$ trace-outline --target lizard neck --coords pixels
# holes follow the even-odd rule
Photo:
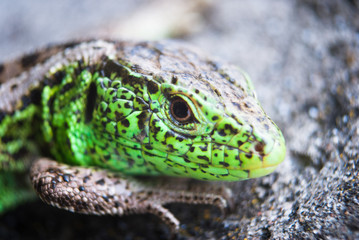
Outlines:
[[[96,98],[96,91],[94,91],[94,82],[98,76],[89,66],[85,66],[82,61],[76,61],[57,71],[52,75],[48,82],[57,84],[49,84],[44,87],[42,93],[42,118],[43,122],[42,129],[45,141],[50,144],[51,152],[57,160],[80,165],[90,165],[90,154],[86,153],[93,142],[95,138],[92,129],[91,122],[91,118]]]
[[[44,82],[56,82],[60,84],[44,86],[42,96],[42,116],[43,124],[42,128],[46,141],[50,144],[51,152],[56,159],[74,165],[91,166],[99,166],[123,172],[137,174],[141,173],[152,174],[159,174],[156,170],[145,165],[142,155],[143,148],[149,141],[149,135],[148,122],[151,115],[149,101],[151,93],[146,90],[148,78],[133,72],[127,67],[121,65],[111,66],[115,63],[110,59],[104,59],[99,63],[89,66],[79,61],[69,64],[52,75],[53,79]],[[132,84],[125,84],[130,80]]]

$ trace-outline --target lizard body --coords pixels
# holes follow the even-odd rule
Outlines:
[[[197,50],[176,41],[151,42],[107,41],[100,40],[54,46],[1,66],[0,78],[0,191],[8,193],[6,198],[0,196],[0,210],[32,195],[26,188],[26,179],[19,181],[17,175],[27,171],[32,165],[31,180],[37,192],[44,201],[57,206],[79,212],[103,214],[109,213],[120,215],[131,212],[152,212],[160,216],[176,230],[179,222],[161,205],[173,201],[214,204],[224,207],[227,201],[218,190],[210,192],[213,187],[202,182],[203,192],[189,190],[194,183],[188,180],[183,182],[167,180],[158,184],[139,183],[133,178],[124,175],[161,175],[191,178],[202,180],[235,181],[264,176],[273,171],[284,158],[285,146],[281,131],[263,111],[255,95],[252,84],[247,75],[237,68],[208,58]],[[102,200],[118,197],[110,205],[93,208],[93,204],[83,203],[91,199],[84,192],[97,195],[91,203],[97,203],[100,195]],[[114,177],[108,172],[101,170],[90,170],[90,166],[120,173]],[[101,176],[87,186],[88,176],[98,176],[99,171]],[[71,201],[62,201],[72,193]],[[58,163],[41,158],[54,158]],[[181,185],[180,190],[173,190],[175,185]],[[126,191],[117,192],[112,189],[121,189]],[[127,197],[132,194],[137,201]],[[141,205],[139,199],[146,203]]]

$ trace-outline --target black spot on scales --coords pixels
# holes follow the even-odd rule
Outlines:
[[[149,81],[147,85],[148,90],[150,94],[154,94],[158,92],[159,91],[159,87],[158,84],[153,81]]]
[[[41,90],[39,89],[35,89],[31,91],[29,95],[23,95],[21,98],[22,105],[20,110],[22,110],[24,109],[31,104],[34,104],[39,105],[41,102]]]
[[[102,195],[102,198],[106,201],[104,202],[109,202],[109,197],[105,195]]]
[[[124,105],[125,108],[130,109],[133,107],[131,105],[130,102],[126,102]]]
[[[170,86],[169,88],[164,88],[162,91],[162,92],[166,98],[170,98],[170,92],[173,90]]]
[[[221,136],[226,136],[227,135],[223,129],[222,129],[218,131],[218,134]]]
[[[117,122],[118,121],[125,115],[121,112],[116,111],[114,112],[115,114]]]
[[[106,128],[107,123],[103,121],[101,121],[101,126],[102,124],[103,129],[107,129]]]
[[[100,212],[104,211],[104,208],[102,206],[98,205],[94,205],[95,210],[96,212]]]
[[[104,186],[103,185],[105,184],[105,180],[103,179],[99,179],[101,180],[97,180],[95,183],[98,185]]]
[[[214,89],[215,92],[217,96],[221,97],[221,95],[219,91],[217,90],[219,89]]]
[[[51,189],[55,189],[56,188],[57,182],[53,180],[51,182]]]
[[[109,92],[110,97],[111,96],[115,96],[116,94],[116,90],[113,88],[112,87],[110,91]]]
[[[27,107],[32,103],[31,100],[30,96],[24,95],[21,97],[21,101],[22,105],[20,110],[23,110]]]
[[[31,103],[38,105],[42,104],[41,103],[42,98],[41,94],[42,96],[42,92],[41,87],[42,89],[41,85],[39,88],[32,89],[30,92],[30,97]]]
[[[244,102],[244,107],[249,108],[249,109],[253,107],[253,105],[249,102]]]
[[[180,142],[181,142],[187,138],[182,137],[184,136],[179,135],[178,136],[177,135],[175,139]]]
[[[83,182],[86,183],[90,180],[90,176],[86,176],[83,178]]]
[[[144,151],[144,155],[151,157],[155,157],[158,156],[154,154],[146,151]],[[153,164],[151,162],[148,163]]]
[[[175,150],[173,145],[172,144],[169,144],[167,145],[168,149],[169,152],[174,152]]]
[[[65,70],[63,70],[55,72],[52,76],[52,80],[46,84],[45,82],[45,84],[50,86],[51,87],[55,85],[59,85],[62,81],[65,78],[66,74]]]
[[[226,129],[224,130],[228,130],[232,133],[230,134],[237,134],[238,132],[238,130],[234,128],[233,127],[231,124],[225,124],[224,128]]]
[[[229,164],[225,162],[220,162],[218,163],[225,167],[229,167]]]
[[[4,64],[0,64],[0,74],[2,74],[4,70]]]
[[[142,106],[143,109],[148,108],[149,108],[148,103],[141,97],[137,97],[134,99],[134,103],[135,102]]]
[[[175,76],[173,76],[171,80],[172,85],[173,84],[177,84],[178,80],[179,79]]]
[[[201,159],[207,161],[209,161],[209,158],[206,156],[199,156],[196,158]],[[207,167],[208,167],[208,166],[207,165]]]
[[[65,182],[69,182],[70,180],[70,175],[68,174],[64,174],[62,177]]]
[[[208,149],[208,145],[206,144],[207,145],[199,146],[199,147],[201,151],[206,152]]]
[[[148,112],[144,111],[142,112],[140,113],[142,114],[137,115],[138,121],[138,128],[141,130],[145,128],[145,124],[148,117],[148,113],[147,115]]]
[[[93,117],[93,112],[95,108],[97,95],[97,89],[95,83],[91,83],[88,91],[86,103],[85,118],[85,123],[87,123],[91,121]]]
[[[121,87],[121,84],[118,82],[116,82],[112,84],[111,87],[115,89],[117,89]]]
[[[24,56],[21,60],[21,64],[23,68],[26,68],[31,66],[35,64],[39,56],[39,53],[35,53],[28,55]]]
[[[187,158],[182,159],[187,163],[188,163],[192,162]]]
[[[164,140],[165,142],[168,138],[172,137],[175,137],[175,133],[172,131],[166,131],[165,135],[164,136]]]
[[[63,94],[70,90],[71,89],[75,86],[75,83],[74,82],[70,82],[70,83],[65,84],[61,89],[59,93],[62,94]]]
[[[147,150],[153,150],[153,147],[148,144],[146,144],[145,147]]]
[[[128,128],[130,125],[130,121],[129,123],[128,119],[124,119],[120,121],[122,122],[121,123],[123,126]]]
[[[122,82],[124,85],[128,84],[132,86],[135,86],[137,83],[139,86],[143,86],[144,82],[145,83],[143,78],[136,77],[131,75],[126,71],[127,72],[122,72],[122,75],[121,75],[123,79]],[[138,93],[139,92],[139,88],[134,88],[134,93]]]
[[[123,65],[119,63],[112,60],[107,60],[104,65],[102,71],[101,70],[102,75],[107,77],[110,78],[112,73],[117,73],[118,76],[122,76],[124,71],[126,71]]]

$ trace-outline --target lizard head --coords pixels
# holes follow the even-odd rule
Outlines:
[[[108,60],[103,67],[103,77],[98,83],[98,92],[104,95],[116,85],[116,96],[107,100],[103,105],[116,105],[118,106],[100,110],[111,116],[115,123],[116,132],[126,141],[140,143],[141,156],[133,160],[128,160],[140,169],[146,166],[161,174],[196,178],[207,180],[224,180],[233,181],[264,176],[271,172],[283,161],[285,154],[285,142],[281,131],[263,110],[255,95],[252,84],[248,76],[236,67],[209,60],[196,50],[173,42],[167,42],[166,44],[156,43],[152,45],[137,45],[122,49],[119,60]],[[129,172],[137,173],[133,166]],[[132,150],[128,148],[127,154]]]

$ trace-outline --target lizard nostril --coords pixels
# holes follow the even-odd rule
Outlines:
[[[255,145],[255,150],[260,153],[263,153],[264,149],[264,143],[260,142]]]

